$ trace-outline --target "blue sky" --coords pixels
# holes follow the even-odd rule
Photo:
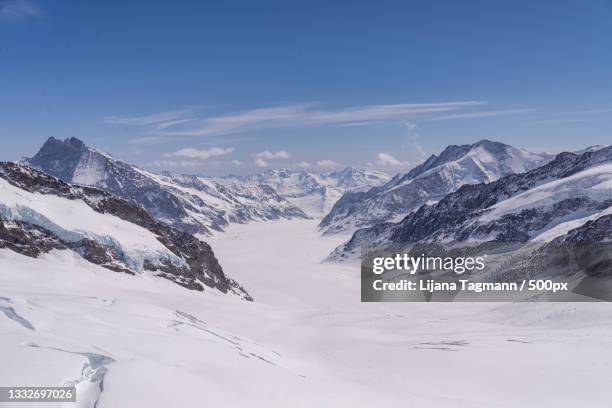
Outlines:
[[[122,159],[161,170],[203,174],[247,173],[274,167],[334,168],[343,165],[369,166],[396,173],[450,144],[472,143],[484,137],[535,150],[557,151],[610,143],[612,131],[612,2],[608,0],[579,1],[375,1],[178,1],[102,1],[0,0],[0,160],[10,160],[33,154],[48,136],[62,138],[75,136]]]

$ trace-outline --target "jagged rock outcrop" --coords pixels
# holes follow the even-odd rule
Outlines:
[[[21,164],[0,162],[0,247],[10,249],[28,256],[35,257],[55,249],[68,249],[74,251],[90,262],[115,271],[137,274],[147,270],[187,288],[201,291],[208,287],[227,293],[232,293],[251,301],[249,294],[235,281],[225,275],[210,246],[192,235],[176,229],[155,219],[141,205],[122,199],[100,189],[84,186],[73,186],[54,177]],[[72,228],[65,225],[74,224],[74,220],[68,220],[72,208],[86,212],[91,217],[109,215],[125,222],[117,222],[120,228],[116,231],[92,231],[87,229],[87,221],[82,227]],[[161,244],[150,249],[145,242],[136,249],[130,247],[133,237],[123,235],[135,230]],[[100,223],[109,222],[108,218],[100,217]],[[84,203],[89,209],[82,209]]]
[[[465,185],[433,205],[425,205],[396,223],[384,223],[356,231],[351,240],[339,247],[330,255],[330,259],[339,260],[357,255],[361,244],[380,242],[417,242],[484,241],[510,242],[549,241],[568,234],[580,226],[593,226],[581,231],[583,240],[591,239],[595,241],[605,236],[604,228],[609,215],[612,211],[612,146],[595,151],[588,151],[582,154],[561,153],[550,163],[522,174],[512,174],[488,184]]]

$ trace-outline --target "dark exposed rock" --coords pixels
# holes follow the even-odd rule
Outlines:
[[[0,216],[0,248],[6,248],[30,257],[37,257],[41,254],[56,249],[65,249],[68,247],[59,239],[46,230],[37,226],[17,221],[11,221],[3,220]]]
[[[470,145],[449,146],[438,155],[433,155],[423,163],[405,174],[396,176],[383,186],[373,188],[365,192],[353,193],[345,193],[336,203],[330,212],[322,220],[319,226],[324,233],[336,233],[392,221],[413,211],[427,203],[437,201],[466,184],[489,183],[509,174],[530,170],[542,165],[552,159],[552,155],[530,153],[502,143],[483,140]]]
[[[565,235],[557,239],[556,242],[570,242],[583,241],[604,242],[608,242],[612,241],[612,215],[606,215],[586,223],[578,228],[571,230]]]
[[[612,148],[606,148],[599,151],[577,155],[570,153],[561,153],[552,162],[526,173],[510,175],[488,184],[467,185],[450,194],[433,206],[424,206],[394,226],[390,239],[396,241],[415,242],[438,234],[442,235],[449,232],[460,233],[452,238],[458,239],[465,238],[465,234],[460,234],[462,224],[481,215],[483,211],[500,201],[529,190],[545,182],[570,176],[595,165],[612,161]],[[573,203],[569,201],[552,209],[571,208]],[[529,230],[523,226],[523,232]]]
[[[175,265],[168,262],[162,265],[145,264],[144,269],[156,271],[158,275],[171,280],[182,286],[202,291],[205,285],[225,293],[234,293],[248,300],[252,300],[246,291],[236,282],[225,275],[210,246],[192,235],[176,229],[156,220],[143,208],[137,204],[114,196],[107,192],[92,187],[72,186],[56,178],[21,164],[11,163],[0,163],[0,177],[13,185],[26,191],[59,196],[71,200],[81,200],[94,210],[100,213],[110,214],[151,231],[164,246],[185,262],[186,266]],[[69,249],[73,250],[89,261],[109,269],[133,274],[139,272],[131,270],[120,252],[115,248],[87,239],[74,242],[65,242],[51,232],[38,226],[19,221],[10,221],[0,219],[0,247],[5,247],[29,256],[35,257],[55,249]]]
[[[424,205],[397,223],[384,223],[356,231],[349,241],[335,250],[329,258],[334,259],[341,259],[343,254],[353,253],[365,242],[402,242],[488,240],[503,242],[525,242],[530,240],[540,231],[554,223],[565,219],[575,213],[595,214],[611,206],[612,200],[603,198],[598,200],[579,194],[555,202],[550,205],[518,210],[487,221],[480,220],[496,204],[546,183],[566,178],[589,168],[612,162],[612,146],[595,151],[588,151],[582,154],[562,153],[549,163],[525,173],[508,175],[494,182],[463,186],[453,193],[449,194],[434,205]],[[585,225],[582,238],[587,238],[587,234],[591,234],[593,239],[605,235],[603,220],[596,223]],[[574,238],[579,238],[578,232],[574,232]]]

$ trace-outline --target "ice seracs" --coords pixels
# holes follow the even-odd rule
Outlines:
[[[186,288],[203,291],[206,286],[250,300],[249,294],[236,282],[225,275],[209,245],[193,236],[173,228],[155,219],[137,204],[117,197],[96,188],[70,185],[56,178],[21,164],[11,163],[0,163],[0,246],[30,257],[37,257],[55,250],[73,251],[87,261],[111,270],[136,275],[147,273],[168,279]]]

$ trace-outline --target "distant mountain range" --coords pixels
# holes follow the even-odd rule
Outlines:
[[[0,163],[0,246],[33,257],[58,249],[71,250],[86,260],[111,270],[133,274],[149,272],[191,289],[202,290],[209,287],[250,299],[246,290],[225,275],[212,250],[201,238],[234,223],[318,216],[333,207],[319,225],[324,233],[348,232],[361,226],[348,241],[330,253],[329,260],[339,261],[359,257],[361,244],[419,242],[542,242],[574,240],[612,241],[612,147],[593,146],[576,153],[562,153],[556,156],[529,152],[500,143],[484,140],[470,145],[450,146],[407,173],[390,178],[383,173],[349,168],[336,172],[315,173],[306,171],[272,170],[257,175],[214,178],[166,173],[156,174],[115,159],[74,138],[63,140],[50,138],[35,156],[18,163]]]
[[[81,140],[74,138],[60,140],[50,137],[34,157],[21,161],[26,164],[58,178],[68,183],[98,187],[120,197],[134,201],[140,204],[155,218],[188,233],[208,236],[214,231],[221,231],[231,223],[243,223],[254,220],[268,220],[300,218],[309,218],[302,210],[279,195],[267,185],[256,183],[237,183],[230,180],[216,179],[185,175],[155,174],[130,164],[117,160],[105,153],[87,146]]]
[[[463,186],[431,205],[424,205],[396,223],[388,222],[357,230],[349,241],[334,250],[329,260],[342,260],[359,256],[361,245],[375,243],[448,242],[454,241],[541,242],[573,240],[579,237],[584,241],[599,242],[612,240],[612,146],[597,150],[587,148],[583,154],[562,153],[545,165],[520,174],[512,174],[491,182]]]
[[[286,169],[276,170],[270,170],[259,174],[248,176],[231,176],[227,178],[243,182],[269,185],[283,197],[297,206],[313,217],[321,217],[329,212],[338,199],[345,193],[366,191],[374,187],[382,185],[391,178],[386,174],[378,171],[356,169],[352,167],[348,167],[340,171],[326,172],[294,171]]]
[[[405,174],[398,174],[385,184],[362,192],[347,192],[337,201],[329,213],[322,220],[318,226],[324,234],[350,233],[359,228],[371,226],[384,222],[398,221],[423,205],[435,203],[450,193],[467,184],[489,183],[510,174],[520,173],[536,168],[550,161],[555,156],[545,153],[533,153],[504,144],[487,140],[483,140],[470,145],[449,146],[438,155],[433,155],[424,162]]]

